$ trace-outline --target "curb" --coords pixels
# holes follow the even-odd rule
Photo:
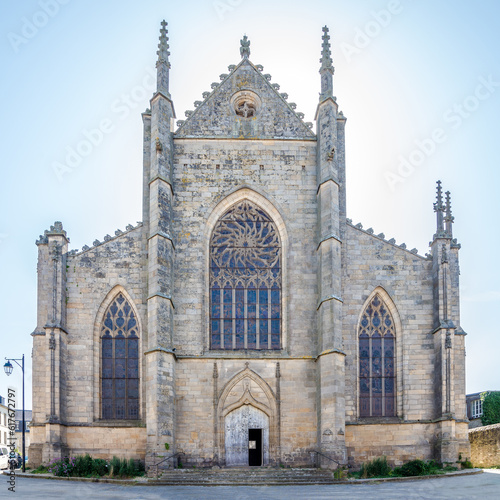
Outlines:
[[[62,477],[46,474],[16,473],[16,477],[37,478],[51,480],[71,481],[76,482],[105,483],[134,486],[167,486],[161,480],[147,478],[140,480],[101,478]],[[348,484],[352,485],[369,483],[376,484],[383,482],[400,482],[441,478],[464,476],[481,474],[485,471],[482,469],[471,469],[464,471],[456,471],[443,474],[421,476],[399,477],[376,478],[341,480],[334,480],[325,485]],[[201,484],[197,486],[221,486],[221,484],[213,483],[211,484]],[[3,472],[3,475],[9,475],[9,472]],[[237,486],[250,486],[248,485],[234,485]],[[179,486],[184,486],[183,484],[175,484]],[[306,483],[313,485],[316,483]],[[187,483],[185,486],[191,486]],[[282,485],[288,486],[286,483]]]

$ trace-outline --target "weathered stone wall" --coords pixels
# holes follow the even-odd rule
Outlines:
[[[66,423],[88,423],[100,419],[100,349],[101,323],[107,307],[120,291],[124,292],[137,314],[142,346],[146,343],[145,332],[145,277],[143,256],[141,254],[141,226],[133,230],[74,256],[68,258],[67,265],[67,362],[68,367],[66,382],[67,398]]]
[[[175,139],[174,191],[174,215],[176,238],[176,251],[174,299],[175,310],[174,344],[181,354],[200,354],[208,350],[208,287],[208,256],[210,233],[218,217],[211,217],[214,211],[222,212],[243,197],[249,196],[275,219],[282,239],[283,255],[283,311],[288,314],[283,320],[284,345],[288,354],[313,355],[316,348],[315,330],[316,326],[317,270],[315,250],[316,232],[316,208],[315,141],[251,141],[226,140],[222,141]],[[248,354],[254,357],[266,354],[261,352]],[[281,225],[276,217],[282,220]]]
[[[234,359],[212,359],[179,359],[176,368],[177,451],[183,452],[182,462],[188,465],[206,466],[225,463],[225,450],[224,421],[225,415],[242,404],[251,404],[263,410],[270,417],[270,463],[282,462],[292,465],[311,465],[310,452],[315,449],[316,435],[316,368],[314,360],[252,359],[242,357]],[[276,362],[280,362],[280,378],[276,377]],[[214,378],[214,362],[217,366],[217,378]],[[277,400],[278,384],[280,385],[280,401]],[[277,424],[281,416],[281,426]],[[281,428],[281,436],[276,432]]]
[[[433,302],[431,272],[432,262],[387,242],[349,224],[346,234],[347,257],[344,275],[343,309],[344,345],[346,355],[346,421],[355,421],[358,417],[358,331],[360,317],[367,303],[375,291],[379,293],[389,309],[396,325],[397,415],[405,420],[434,419],[434,393],[433,380],[435,355],[432,331]]]
[[[35,465],[42,461],[47,461],[55,456],[45,444],[50,443],[56,454],[78,453],[82,449],[92,453],[94,447],[97,453],[105,454],[101,449],[120,449],[124,431],[106,425],[100,430],[98,424],[100,417],[100,332],[102,319],[106,308],[119,292],[124,293],[137,313],[142,342],[147,341],[144,327],[145,299],[144,257],[141,253],[141,226],[77,254],[66,254],[64,263],[65,285],[65,296],[63,304],[65,319],[64,329],[55,339],[56,351],[49,350],[50,338],[43,327],[50,319],[49,307],[51,290],[50,257],[44,245],[40,245],[39,274],[39,312],[38,325],[34,335],[34,414],[31,462]],[[51,413],[50,402],[51,398],[50,369],[51,352],[55,352],[56,373],[55,394],[55,415],[51,416],[52,426],[45,424]],[[72,423],[81,425],[79,438],[67,443]],[[95,437],[105,433],[107,443],[99,447]],[[127,429],[133,436],[137,431],[145,435],[144,430]],[[145,409],[143,404],[141,418],[145,418]],[[129,455],[130,451],[124,448],[123,452]],[[141,376],[143,386],[145,379]]]
[[[415,459],[427,460],[434,459],[439,459],[437,447],[440,434],[439,422],[435,423],[421,423],[417,422],[409,423],[398,423],[361,424],[346,424],[346,441],[350,463],[357,465],[383,456],[387,457],[389,463],[394,466],[400,465],[405,462]],[[467,423],[455,423],[458,442],[458,450],[464,460],[469,457],[469,450],[464,438],[467,432]]]
[[[146,452],[146,427],[131,427],[127,426],[121,427],[103,426],[99,427],[93,426],[89,427],[87,426],[77,427],[73,426],[66,429],[66,439],[71,456],[82,455],[88,453],[94,458],[100,458],[109,459],[114,456],[127,459],[131,458],[144,460]]]
[[[294,110],[295,104],[286,102],[287,95],[278,93],[279,85],[274,88],[269,81],[271,75],[264,76],[249,60],[244,60],[231,74],[226,76],[207,97],[204,102],[198,102],[198,106],[186,121],[182,123],[175,135],[179,137],[250,138],[282,139],[291,138],[314,138],[314,135]],[[236,113],[238,102],[234,100],[245,91],[247,104],[251,103],[254,110],[247,118]]]
[[[472,429],[468,432],[471,448],[471,462],[476,467],[485,467],[500,466],[500,424],[495,424],[493,425],[485,426]]]
[[[406,461],[415,459],[428,460],[433,458],[433,444],[435,440],[435,431],[436,425],[431,423],[423,424],[415,423],[411,424],[395,423],[381,423],[375,424],[346,425],[346,441],[349,463],[357,465],[386,455],[388,462],[392,465],[400,465]]]

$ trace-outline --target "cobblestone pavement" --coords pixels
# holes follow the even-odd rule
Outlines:
[[[14,495],[8,489],[7,477],[0,476],[0,498],[23,499],[68,499],[72,500],[96,498],[100,500],[151,500],[155,499],[238,500],[263,500],[286,499],[317,500],[341,498],[346,499],[397,499],[401,500],[412,499],[500,499],[500,470],[492,470],[476,475],[396,482],[332,485],[295,486],[215,487],[181,486],[125,486],[112,484],[62,481],[16,477],[16,491]]]

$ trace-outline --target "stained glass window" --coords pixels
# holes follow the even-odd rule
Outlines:
[[[135,313],[121,292],[113,301],[106,311],[101,331],[101,414],[103,419],[139,419],[139,346],[138,327]]]
[[[275,350],[281,348],[281,316],[282,293],[281,286],[282,268],[281,245],[276,225],[267,213],[246,199],[230,208],[218,221],[213,231],[210,243],[210,332],[212,349],[230,349]]]
[[[395,330],[393,318],[381,298],[377,293],[362,314],[359,330],[359,391],[360,417],[372,417],[395,416],[396,383],[395,370]]]

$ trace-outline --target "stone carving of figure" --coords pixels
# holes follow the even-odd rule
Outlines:
[[[248,35],[244,35],[243,39],[241,41],[240,53],[242,58],[248,58],[250,54],[250,41],[247,36]]]

